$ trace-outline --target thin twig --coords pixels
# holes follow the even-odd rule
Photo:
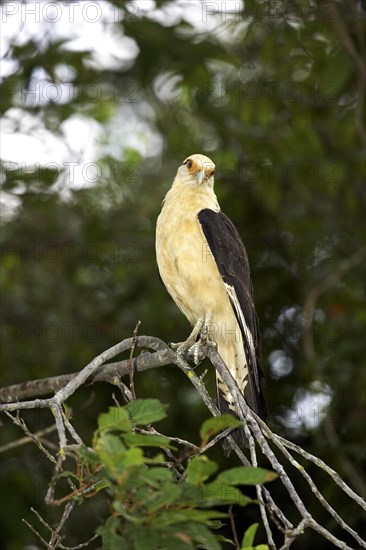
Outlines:
[[[134,381],[134,362],[133,357],[135,350],[137,342],[137,338],[138,330],[141,324],[141,320],[138,320],[134,330],[133,333],[133,339],[129,357],[130,361],[130,369],[129,374],[130,390],[132,395],[132,399],[136,401],[136,395]]]
[[[46,435],[50,434],[56,430],[56,425],[54,424],[44,429],[39,431],[38,431],[33,434],[29,432],[30,434],[15,441],[7,443],[0,447],[0,453],[8,451],[31,442],[35,442],[43,452],[47,453],[47,450],[37,444],[41,443],[42,446],[42,438]],[[6,414],[11,418],[13,422],[19,425],[15,420],[16,418],[12,415],[6,411]],[[26,434],[28,429],[25,430],[23,426],[20,426]],[[19,421],[24,422],[24,420],[22,419]],[[50,460],[52,458],[48,457]]]
[[[231,528],[236,549],[239,550],[240,550],[240,546],[239,542],[235,525],[235,523],[232,511],[233,507],[233,505],[230,505],[228,513],[230,522]]]
[[[305,520],[304,525],[311,527],[336,546],[343,549],[350,549],[348,545],[333,535],[313,518],[305,506],[298,494],[291,480],[284,469],[282,464],[278,460],[269,446],[257,421],[257,416],[250,410],[243,397],[237,390],[237,386],[230,373],[220,357],[212,347],[207,349],[207,355],[219,373],[223,381],[232,395],[236,395],[237,399],[238,409],[244,411],[243,420],[248,423],[251,430],[264,455],[268,458],[273,468],[278,474],[290,497],[303,519]]]
[[[266,532],[268,544],[272,550],[276,550],[276,546],[274,542],[272,533],[269,524],[266,511],[265,505],[263,499],[262,489],[261,485],[256,484],[256,492],[259,503],[260,511],[264,527]],[[247,424],[248,423],[244,423],[244,429],[249,445],[251,457],[251,462],[253,467],[257,467],[258,465],[255,446],[255,442]]]
[[[300,516],[299,522],[295,528],[273,500],[268,489],[263,487],[257,490],[258,498],[269,544],[274,548],[273,542],[264,505],[265,504],[274,522],[285,537],[282,549],[289,548],[293,541],[307,529],[311,528],[338,548],[349,549],[348,545],[333,535],[313,518],[300,497],[284,467],[272,450],[270,443],[280,450],[284,460],[297,468],[302,474],[316,496],[335,520],[363,546],[366,544],[327,502],[308,474],[286,449],[293,450],[328,473],[335,483],[362,508],[366,509],[366,502],[347,485],[336,472],[319,459],[298,446],[273,433],[263,421],[253,413],[246,403],[230,373],[215,349],[207,344],[205,350],[205,354],[219,373],[222,379],[236,399],[238,417],[242,420],[249,443],[251,462],[233,440],[229,429],[217,436],[202,449],[178,438],[171,439],[199,454],[210,448],[226,435],[227,441],[240,460],[244,465],[257,464],[256,443],[277,473]],[[4,389],[1,396],[14,396],[14,401],[0,406],[1,411],[20,411],[24,409],[50,408],[55,418],[59,439],[60,452],[46,497],[46,502],[55,505],[80,495],[86,496],[97,487],[93,483],[77,488],[71,478],[67,479],[72,491],[71,495],[58,499],[54,498],[56,479],[62,468],[62,460],[67,453],[75,453],[83,443],[64,412],[65,402],[79,387],[87,382],[108,379],[110,383],[115,383],[114,377],[130,373],[130,359],[112,364],[104,363],[124,351],[140,347],[152,349],[156,353],[143,353],[134,360],[136,370],[145,370],[158,367],[168,363],[175,364],[181,369],[195,387],[213,416],[217,416],[221,413],[210,397],[202,380],[183,357],[179,357],[162,341],[152,337],[137,336],[127,339],[98,356],[81,371],[68,380],[65,386],[58,389],[52,398],[17,402],[18,394],[12,394],[11,390],[19,391],[19,386]],[[167,453],[176,471],[183,471],[181,462],[167,448]],[[67,445],[66,429],[77,443],[74,445]],[[47,548],[53,548],[47,543],[40,538]],[[30,391],[36,391],[34,385]],[[23,397],[27,395],[23,388]],[[30,527],[39,537],[36,531]]]
[[[18,441],[23,441],[23,443],[27,443],[33,441],[37,446],[46,456],[51,462],[55,463],[57,462],[53,455],[45,448],[39,438],[40,436],[36,434],[32,434],[27,427],[25,421],[21,418],[14,416],[7,411],[4,411],[5,413],[12,421],[15,424],[23,430],[27,437]],[[47,429],[49,431],[43,430],[37,433],[45,436],[45,433],[49,433],[55,430],[57,426],[53,425]],[[9,450],[9,444],[3,447],[3,449],[7,447],[8,448],[4,450]]]
[[[330,514],[341,526],[344,529],[355,538],[355,539],[362,547],[366,548],[366,542],[362,540],[360,536],[344,521],[334,509],[326,500],[320,492],[313,481],[310,476],[306,471],[292,456],[281,442],[279,437],[271,433],[270,435],[272,440],[275,442],[278,448],[284,455],[291,464],[297,469],[307,482],[311,489],[313,493],[321,503],[324,507]]]
[[[235,427],[229,427],[217,435],[203,447],[199,449],[199,453],[200,455],[205,453],[211,448],[217,444],[217,442],[227,437],[232,431],[236,429]]]
[[[172,464],[174,464],[174,468],[178,477],[180,478],[185,471],[185,469],[182,465],[180,461],[176,458],[169,448],[163,448],[164,451],[167,456],[171,461]],[[143,430],[139,429],[135,430],[141,433],[152,433],[156,435],[163,435],[158,432],[154,427],[150,425],[148,430]],[[175,438],[176,440],[179,438]]]
[[[4,388],[0,388],[0,402],[4,404],[13,402],[17,402],[26,399],[39,398],[45,395],[56,392],[63,388],[82,371],[78,371],[67,375],[63,375],[30,381],[19,384],[9,386]],[[134,359],[135,363],[134,367],[137,372],[142,372],[154,368],[171,364],[175,362],[175,353],[162,341],[157,338],[141,336],[138,339],[138,347],[155,349],[155,353],[147,352],[141,353],[138,357]],[[118,378],[124,376],[129,373],[130,367],[130,359],[101,365],[98,369],[92,372],[86,382],[88,384],[93,384],[99,382],[106,382],[114,385],[118,385]],[[132,342],[131,338],[123,342]]]
[[[320,458],[316,457],[297,445],[291,442],[280,436],[277,436],[278,440],[282,442],[284,446],[290,448],[308,460],[312,462],[328,474],[329,474],[335,483],[351,498],[362,508],[366,511],[366,501],[356,493],[347,485],[336,471],[331,468],[326,464]],[[261,427],[265,430],[264,426]],[[266,434],[269,434],[268,430]]]
[[[52,533],[52,537],[50,543],[55,542],[57,537],[59,538],[59,535],[62,528],[66,522],[75,506],[76,502],[75,499],[74,501],[70,501],[66,503],[61,519],[56,529],[55,528],[55,533]]]
[[[166,437],[170,439],[170,441],[175,442],[181,445],[192,448],[194,451],[198,452],[202,452],[201,448],[194,444],[186,440],[173,436],[166,435],[162,434],[155,429],[155,428],[148,430],[142,429],[144,428],[140,428],[139,427],[138,432],[144,434],[150,434],[152,433]]]
[[[55,550],[49,544],[40,534],[28,521],[23,518],[22,517],[22,522],[36,535],[45,547],[49,550]]]

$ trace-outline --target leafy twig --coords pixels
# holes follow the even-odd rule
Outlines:
[[[225,436],[232,449],[244,465],[257,465],[257,445],[277,473],[300,517],[298,525],[294,527],[274,500],[266,487],[256,489],[269,544],[275,548],[266,513],[267,509],[274,523],[285,537],[282,549],[289,548],[293,541],[304,532],[305,528],[311,528],[338,548],[349,549],[350,547],[317,522],[307,509],[284,467],[273,451],[270,445],[275,446],[282,454],[284,461],[296,467],[306,480],[313,492],[336,522],[357,540],[360,545],[366,548],[366,544],[361,538],[339,515],[326,500],[314,483],[307,471],[297,462],[288,450],[294,451],[329,474],[338,487],[354,500],[356,504],[366,510],[366,502],[350,488],[332,468],[300,447],[273,433],[265,423],[251,411],[228,370],[215,349],[207,343],[204,351],[230,391],[236,398],[238,417],[243,420],[243,424],[249,443],[251,460],[249,460],[235,442],[229,432],[219,435],[203,449],[207,450]],[[58,389],[54,397],[21,402],[17,401],[21,392],[23,397],[27,397],[27,387],[34,397],[37,384],[15,386],[2,390],[2,397],[8,400],[13,398],[13,402],[0,405],[0,410],[8,413],[25,409],[50,408],[54,415],[59,436],[60,451],[46,499],[49,504],[58,504],[66,499],[54,499],[54,491],[56,479],[62,468],[62,460],[68,452],[74,453],[83,443],[63,410],[67,400],[81,385],[101,380],[115,383],[115,377],[130,373],[131,354],[128,360],[115,363],[104,363],[125,351],[137,348],[148,348],[155,353],[146,352],[134,359],[135,369],[141,371],[161,366],[169,363],[177,365],[185,374],[198,391],[203,401],[213,416],[218,416],[220,412],[208,393],[202,379],[196,375],[186,359],[179,357],[163,342],[156,338],[136,335],[132,338],[126,339],[98,356],[81,371],[67,380],[66,385]],[[92,484],[78,489],[69,478],[68,480],[73,492],[70,498],[94,489]],[[194,454],[199,454],[204,451],[183,440],[175,438],[176,442],[191,448]],[[75,445],[67,445],[66,431],[76,441]],[[48,544],[38,535],[48,548],[57,548]],[[27,435],[33,439],[38,439],[28,431]],[[41,392],[48,384],[40,384]],[[168,449],[174,459],[175,469],[177,460]],[[49,379],[51,384],[55,383],[55,379]],[[23,430],[22,421],[18,420]],[[60,548],[64,547],[58,542]]]

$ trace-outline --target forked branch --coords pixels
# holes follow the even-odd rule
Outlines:
[[[199,393],[203,401],[214,417],[221,413],[208,393],[202,380],[190,366],[188,356],[185,360],[180,357],[166,344],[157,338],[135,335],[131,338],[124,340],[99,355],[78,373],[29,382],[1,389],[0,394],[1,403],[0,411],[7,413],[29,438],[35,439],[19,416],[12,416],[11,412],[27,409],[49,408],[54,417],[59,440],[59,448],[58,459],[52,460],[52,456],[42,445],[38,445],[53,462],[57,462],[56,470],[60,471],[62,460],[66,455],[84,444],[65,413],[67,399],[82,386],[102,381],[118,386],[120,377],[128,375],[131,379],[133,372],[143,371],[169,364],[174,364],[182,370]],[[242,420],[249,444],[249,457],[239,448],[230,434],[225,436],[242,464],[256,466],[258,462],[258,451],[263,454],[277,473],[287,492],[289,500],[297,510],[299,518],[298,525],[294,527],[278,504],[273,499],[268,488],[257,486],[257,492],[263,524],[266,530],[268,543],[271,548],[276,548],[271,531],[270,519],[273,527],[283,533],[284,540],[281,550],[289,548],[293,541],[303,533],[306,528],[311,528],[338,548],[347,549],[353,548],[332,534],[315,519],[305,505],[286,469],[289,465],[299,471],[315,496],[333,518],[362,548],[366,548],[366,543],[342,518],[323,496],[304,466],[300,465],[291,452],[301,455],[305,459],[325,471],[339,488],[362,509],[366,510],[366,501],[354,492],[337,473],[320,459],[312,455],[300,447],[274,433],[247,405],[234,380],[212,344],[208,342],[203,350],[232,394],[236,397],[237,415]],[[137,357],[111,363],[107,363],[123,352],[140,348],[146,350]],[[53,502],[52,483],[48,495],[48,502]],[[273,449],[281,452],[282,462],[278,459]],[[41,398],[39,397],[56,392],[52,397]],[[73,444],[69,443],[68,438],[73,440]]]

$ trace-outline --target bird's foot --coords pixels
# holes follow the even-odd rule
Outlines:
[[[204,358],[204,354],[202,348],[202,340],[201,338],[193,344],[188,350],[188,353],[190,357],[192,357],[195,366],[198,366],[203,359]]]
[[[186,341],[177,343],[171,343],[170,346],[176,351],[178,362],[182,362],[186,353],[190,356],[193,356],[193,360],[196,366],[197,366],[202,359],[203,355],[200,351],[200,344],[202,336],[197,342],[196,340],[198,335],[205,330],[204,319],[200,318],[197,322],[192,332]]]
[[[194,364],[197,366],[202,359],[203,358],[199,359],[200,351],[200,339],[198,342],[194,339],[189,338],[185,341],[176,343],[170,343],[171,348],[176,351],[178,362],[182,362],[184,360],[184,356],[187,355],[193,358]]]
[[[209,335],[209,326],[200,319],[196,324],[191,334],[186,341],[177,343],[171,343],[170,346],[177,352],[178,361],[182,360],[186,354],[191,358],[196,366],[198,366],[205,356],[205,351],[207,346],[216,345],[214,341],[210,340]],[[200,339],[196,340],[198,335]]]
[[[203,331],[198,341],[193,344],[188,350],[189,357],[191,355],[196,366],[206,357],[207,351],[209,347],[213,347],[217,350],[217,345],[215,341],[209,338],[208,332],[206,329],[204,333]]]

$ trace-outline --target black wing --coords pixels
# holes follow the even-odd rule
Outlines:
[[[268,408],[263,389],[264,385],[264,375],[260,365],[260,338],[258,318],[255,310],[252,285],[248,259],[246,250],[239,234],[230,219],[221,212],[216,212],[210,209],[203,209],[198,213],[198,218],[209,246],[225,285],[232,306],[242,333],[249,374],[249,382],[244,391],[244,395],[249,406],[261,417],[265,418],[268,412]]]

